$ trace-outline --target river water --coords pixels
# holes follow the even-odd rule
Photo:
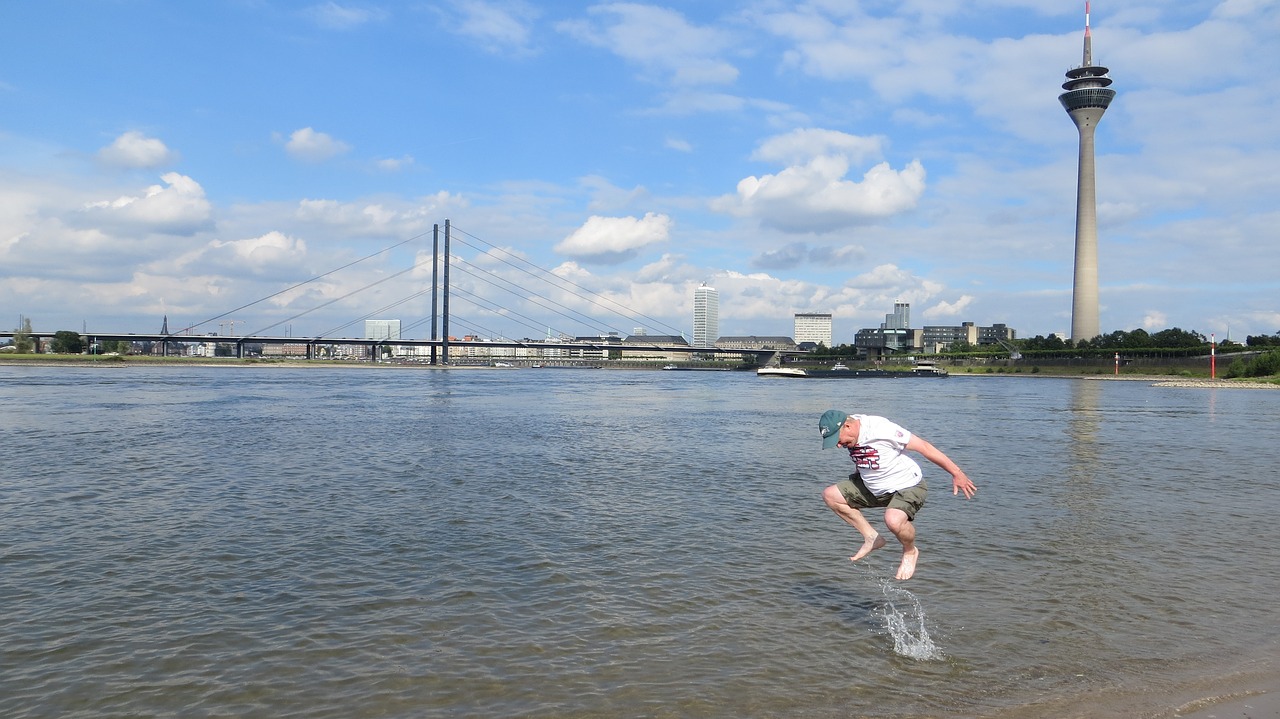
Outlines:
[[[758,378],[746,373],[546,369],[472,370],[251,367],[0,367],[0,717],[95,717],[1101,717],[1170,716],[1178,703],[1277,674],[1280,523],[1280,392],[1152,387],[1140,382],[1020,377],[821,381]],[[820,502],[821,488],[850,471],[845,451],[821,451],[816,419],[828,407],[888,416],[946,451],[980,487],[973,501],[950,495],[947,474],[923,461],[932,495],[917,521],[922,558],[914,579],[895,582],[896,542],[856,565],[847,559],[860,540]]]

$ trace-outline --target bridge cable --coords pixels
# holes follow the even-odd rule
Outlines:
[[[559,281],[572,286],[621,308],[625,312],[621,312],[606,307],[588,297],[584,297],[570,291],[573,294],[613,313],[633,321],[637,318],[647,320],[657,326],[672,330],[674,334],[684,334],[681,330],[625,306],[618,302],[593,291],[566,278],[561,277],[524,259],[505,249],[489,243],[475,235],[459,228],[455,225],[451,225],[451,229],[518,260],[554,278]],[[549,280],[540,277],[495,255],[495,259],[548,284],[553,284]],[[479,250],[464,240],[459,240],[464,244]]]
[[[487,278],[476,274],[455,265],[455,268],[464,273],[498,288],[511,293],[523,299],[563,317],[581,323],[598,330],[602,329],[606,332],[620,332],[617,328],[612,327],[558,302],[534,292],[531,297],[524,297],[509,288],[501,286]],[[464,260],[459,260],[464,264],[487,273],[493,277],[524,291],[529,290],[486,269]],[[543,302],[552,304],[578,316],[576,317],[559,311],[549,306]]]
[[[371,283],[340,296],[287,318],[276,322],[245,336],[254,336],[273,328],[348,298],[365,290],[410,272],[423,263],[417,263],[412,266]],[[317,335],[314,339],[322,339],[322,336]]]
[[[421,233],[349,263],[291,286],[267,296],[194,324],[188,326],[179,331],[189,331],[195,328],[273,298],[297,288],[328,276],[377,256],[397,247],[418,240],[430,233]],[[264,329],[277,326],[281,322]],[[172,337],[176,334],[171,334],[166,337]],[[318,309],[324,305],[312,309]]]

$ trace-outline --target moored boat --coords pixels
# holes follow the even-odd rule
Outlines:
[[[757,375],[763,377],[805,377],[809,376],[808,372],[803,368],[783,367],[762,367],[757,370]]]
[[[917,376],[937,376],[944,377],[949,374],[946,370],[937,366],[933,361],[917,361],[913,369],[913,373]]]
[[[825,379],[864,378],[904,378],[921,377],[942,378],[948,376],[947,370],[937,367],[934,362],[920,361],[908,369],[859,368],[854,370],[838,362],[829,369],[816,369],[808,370],[797,367],[763,367],[757,370],[758,376],[774,376]]]

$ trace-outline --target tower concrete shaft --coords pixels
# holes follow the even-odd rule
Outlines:
[[[1083,64],[1068,71],[1062,88],[1066,91],[1058,97],[1079,131],[1079,149],[1071,339],[1076,342],[1091,339],[1100,334],[1098,278],[1098,263],[1095,170],[1095,128],[1116,93],[1108,87],[1112,83],[1106,67],[1092,65],[1089,17],[1089,2],[1086,4]]]

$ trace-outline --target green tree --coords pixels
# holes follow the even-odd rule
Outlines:
[[[1122,330],[1118,330],[1106,335],[1101,335],[1095,339],[1094,346],[1098,348],[1107,349],[1112,349],[1125,346],[1127,339],[1129,333]]]
[[[62,330],[55,333],[51,346],[51,352],[65,354],[80,354],[84,349],[84,343],[80,335],[73,331]]]
[[[1247,361],[1237,358],[1228,368],[1224,376],[1229,378],[1236,377],[1265,377],[1280,374],[1280,349],[1276,349],[1267,352]]]
[[[1026,339],[1021,341],[1022,350],[1029,351],[1046,350],[1053,351],[1065,349],[1066,345],[1062,338],[1055,334],[1051,334],[1047,338],[1041,335]]]
[[[1124,340],[1123,347],[1130,349],[1146,348],[1154,346],[1151,335],[1144,329],[1138,328],[1127,334]]]
[[[1197,332],[1190,332],[1174,327],[1156,333],[1151,337],[1155,347],[1161,348],[1198,347],[1207,343],[1207,338]]]

